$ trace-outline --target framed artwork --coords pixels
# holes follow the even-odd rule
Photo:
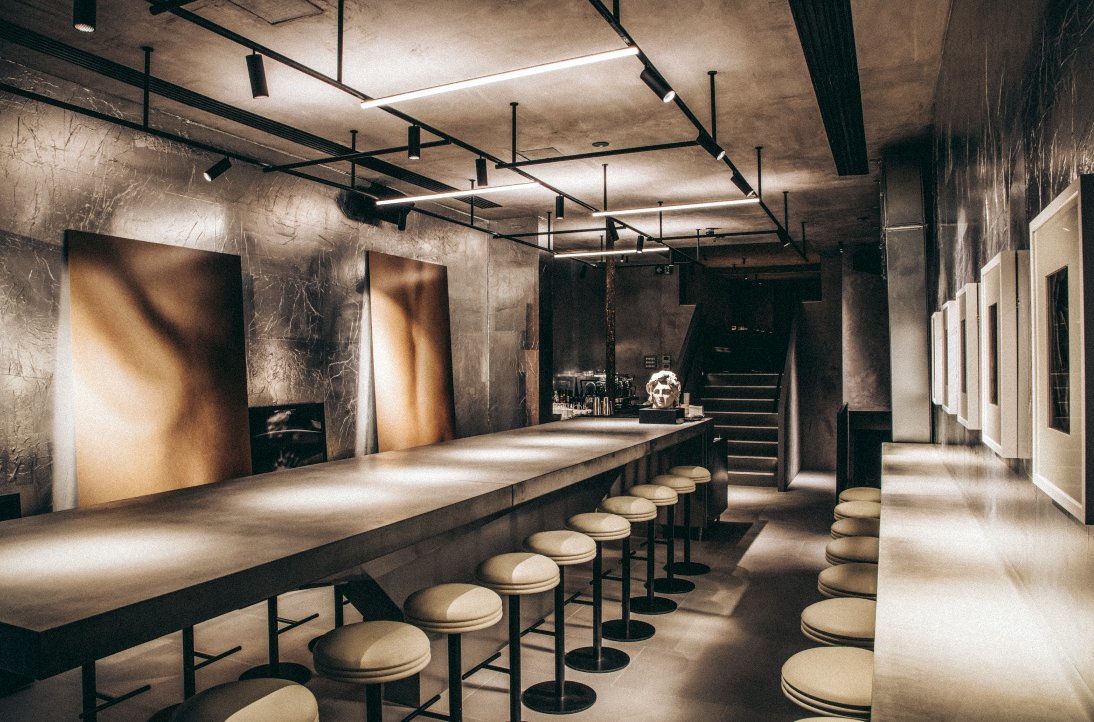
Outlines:
[[[960,367],[958,421],[970,430],[980,429],[980,409],[979,386],[980,375],[979,360],[979,307],[978,284],[969,282],[957,294],[959,321]]]
[[[983,442],[1002,458],[1032,458],[1030,323],[1030,284],[1029,251],[1002,251],[981,269],[980,296],[980,367],[981,433]]]
[[[1088,503],[1093,489],[1087,451],[1088,414],[1092,408],[1086,365],[1094,362],[1094,356],[1087,352],[1086,322],[1094,310],[1085,293],[1086,277],[1094,268],[1094,176],[1084,174],[1031,221],[1031,296],[1033,384],[1033,482],[1066,511],[1087,524],[1094,522],[1094,504]]]
[[[249,415],[252,472],[257,474],[320,463],[327,461],[324,403],[302,403],[257,407],[250,407]]]
[[[937,311],[931,315],[931,344],[932,402],[937,405],[944,405],[945,401],[946,377],[946,368],[945,347],[946,341],[944,315],[943,311]]]
[[[943,308],[946,341],[945,348],[945,364],[946,370],[943,408],[946,413],[956,415],[959,409],[960,403],[961,352],[961,343],[960,308],[957,300],[947,301]]]

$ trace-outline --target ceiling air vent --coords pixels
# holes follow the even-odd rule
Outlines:
[[[272,25],[280,24],[307,17],[322,14],[322,9],[305,0],[230,0],[233,4],[257,16]]]

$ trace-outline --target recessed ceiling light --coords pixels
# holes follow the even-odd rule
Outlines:
[[[592,143],[592,146],[599,148],[607,147],[611,144],[607,141],[598,141]]]

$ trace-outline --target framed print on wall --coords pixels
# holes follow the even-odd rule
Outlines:
[[[946,413],[957,415],[960,403],[960,392],[961,358],[960,349],[961,343],[959,306],[957,300],[947,301],[943,308],[946,340],[945,349],[945,362],[946,368],[944,401],[943,408]]]
[[[981,433],[983,442],[1002,458],[1030,458],[1032,455],[1029,251],[1002,251],[981,269],[980,300]]]
[[[946,385],[945,381],[946,371],[945,346],[946,342],[944,315],[942,311],[937,311],[931,315],[931,340],[932,402],[937,405],[944,405]]]
[[[1033,383],[1033,481],[1066,511],[1087,524],[1094,522],[1094,505],[1091,501],[1092,475],[1087,456],[1088,413],[1094,408],[1089,397],[1087,364],[1094,362],[1094,355],[1087,352],[1086,322],[1094,310],[1085,293],[1086,276],[1094,270],[1094,175],[1083,175],[1047,206],[1031,223],[1031,296]]]
[[[956,294],[959,313],[960,372],[958,420],[965,427],[972,430],[980,429],[979,368],[979,307],[978,284],[969,282]]]

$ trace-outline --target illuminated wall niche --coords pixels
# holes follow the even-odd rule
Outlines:
[[[980,408],[979,385],[980,374],[979,361],[979,306],[978,283],[968,283],[956,294],[959,313],[959,342],[960,346],[959,373],[959,394],[958,421],[967,428],[974,430],[980,428]]]
[[[1094,349],[1087,350],[1088,338],[1083,331],[1094,310],[1084,291],[1086,277],[1094,268],[1094,176],[1084,174],[1031,221],[1032,354],[1033,368],[1033,481],[1070,514],[1087,524],[1094,523],[1094,503],[1090,503],[1093,478],[1085,453],[1089,415],[1094,409],[1094,400],[1089,399],[1085,363],[1094,363]]]
[[[932,345],[931,349],[932,357],[931,361],[932,379],[932,402],[937,405],[945,405],[946,377],[946,362],[945,347],[946,341],[944,315],[942,311],[937,311],[931,315],[931,337]]]
[[[946,341],[945,346],[945,366],[946,370],[943,408],[946,413],[957,415],[960,405],[961,347],[960,320],[960,311],[958,302],[954,300],[946,303],[943,308]]]
[[[981,358],[981,421],[983,442],[1003,458],[1031,458],[1032,452],[1031,387],[1029,269],[1029,251],[1002,251],[981,270],[980,296],[981,318],[980,324]]]

